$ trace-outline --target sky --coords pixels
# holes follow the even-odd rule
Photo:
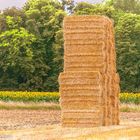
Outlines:
[[[22,7],[27,0],[0,0],[0,10],[2,10],[6,8],[14,6],[18,7]],[[100,2],[103,0],[75,0],[75,2],[82,2],[80,1],[93,2],[91,3],[95,2],[98,3],[96,2]]]

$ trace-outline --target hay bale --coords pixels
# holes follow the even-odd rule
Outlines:
[[[111,20],[106,17],[100,16],[69,16],[64,19],[64,72],[60,74],[59,78],[61,98],[60,100],[61,104],[62,112],[62,126],[73,127],[89,127],[107,125],[114,125],[119,124],[119,76],[116,72],[116,59],[114,35],[113,25]]]

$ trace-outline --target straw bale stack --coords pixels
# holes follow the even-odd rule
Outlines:
[[[62,118],[62,126],[71,127],[89,127],[107,125],[115,125],[119,124],[119,99],[118,95],[119,93],[119,76],[116,72],[116,57],[114,41],[114,35],[112,21],[106,17],[100,16],[69,16],[64,19],[64,72],[60,74],[59,78],[61,98]]]

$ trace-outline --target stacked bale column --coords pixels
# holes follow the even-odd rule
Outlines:
[[[64,72],[60,74],[59,78],[61,98],[62,118],[62,126],[79,127],[90,127],[97,126],[119,124],[119,102],[118,98],[119,86],[119,79],[118,74],[116,74],[115,56],[114,37],[112,22],[108,18],[101,16],[70,16],[65,18],[64,23]]]

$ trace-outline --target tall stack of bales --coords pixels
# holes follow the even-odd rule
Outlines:
[[[119,124],[119,76],[116,72],[116,57],[114,41],[114,37],[112,21],[106,17],[100,16],[69,16],[64,19],[64,72],[60,74],[59,78],[61,98],[62,118],[62,125],[72,127],[89,127],[107,125],[114,125]]]

